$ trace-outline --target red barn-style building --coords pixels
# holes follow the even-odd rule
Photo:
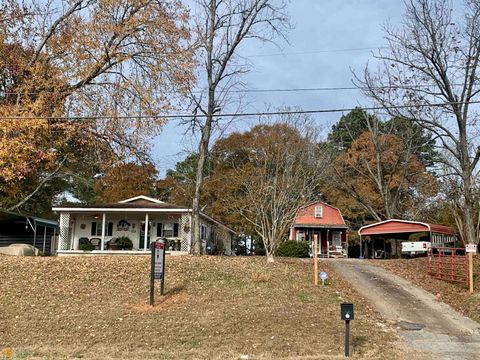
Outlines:
[[[304,241],[308,241],[310,245],[310,249],[312,249],[313,237],[317,233],[319,241],[319,247],[318,251],[320,257],[326,257],[347,256],[347,226],[339,209],[320,201],[316,202],[300,208],[297,213],[294,223],[290,230],[290,240]]]

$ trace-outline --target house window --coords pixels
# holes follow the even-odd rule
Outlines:
[[[101,236],[102,234],[102,222],[92,222],[91,227],[91,236]],[[105,235],[108,236],[112,236],[113,234],[113,222],[108,222],[107,224],[106,222]]]
[[[341,232],[337,231],[333,231],[335,232],[332,232],[332,241],[334,246],[338,246],[341,247]]]
[[[201,227],[201,240],[206,240],[207,238],[207,226],[202,224]]]
[[[165,237],[173,237],[173,224],[171,223],[165,223],[163,227],[163,232],[162,236]]]
[[[178,233],[179,225],[178,223],[157,223],[157,237],[178,237]]]
[[[315,206],[315,218],[322,218],[323,216],[323,207],[321,206]]]
[[[296,234],[296,239],[297,241],[301,241],[305,240],[305,233],[302,231],[298,231]]]

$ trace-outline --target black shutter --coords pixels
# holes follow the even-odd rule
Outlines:
[[[113,234],[113,222],[109,222],[108,225],[107,236],[112,236]]]
[[[162,237],[163,223],[159,223],[161,222],[157,223],[157,237]]]
[[[91,229],[91,234],[92,236],[96,236],[96,228],[97,224],[96,222],[92,222]]]
[[[174,237],[178,237],[179,224],[178,223],[174,223],[173,235]]]

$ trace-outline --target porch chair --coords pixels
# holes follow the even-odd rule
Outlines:
[[[79,238],[78,243],[80,248],[83,244],[84,245],[90,242],[88,238],[84,237],[80,237],[82,238]]]
[[[90,241],[91,244],[95,246],[95,250],[99,250],[100,249],[101,239],[99,238],[91,238]]]
[[[106,244],[106,248],[110,250],[118,250],[120,249],[116,242],[117,240],[117,238],[111,238]]]

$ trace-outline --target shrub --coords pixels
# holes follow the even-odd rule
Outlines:
[[[126,249],[130,250],[133,248],[133,244],[130,238],[126,236],[122,236],[117,239],[116,244],[120,249]]]
[[[309,257],[309,246],[308,242],[304,241],[283,241],[277,251],[277,256],[288,257],[292,257],[305,258]]]
[[[259,238],[255,238],[254,237],[253,242],[254,255],[261,256],[265,256],[266,254],[266,252],[263,241]]]
[[[95,249],[95,246],[89,242],[82,244],[80,244],[79,249],[85,251],[91,251]]]

